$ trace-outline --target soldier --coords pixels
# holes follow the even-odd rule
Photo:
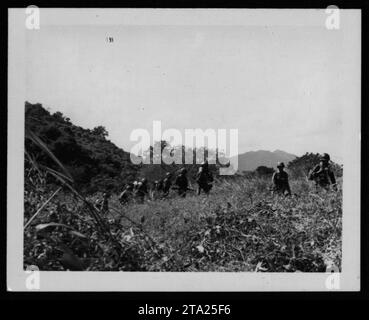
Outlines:
[[[333,172],[331,169],[329,162],[330,162],[330,158],[329,154],[325,153],[320,157],[320,163],[313,168],[310,172],[309,176],[309,180],[311,180],[315,181],[317,189],[320,187],[329,190],[331,184],[335,191],[337,191],[337,186],[335,177]]]
[[[148,193],[147,184],[147,180],[146,178],[142,178],[140,182],[138,182],[135,189],[135,193],[136,197],[141,203],[143,202],[145,197]]]
[[[163,179],[162,179],[155,181],[154,186],[155,184],[155,189],[158,191],[163,191]]]
[[[172,175],[169,171],[168,173],[167,171],[166,176],[163,181],[163,196],[165,197],[169,195],[170,189],[172,185],[172,180],[171,182]]]
[[[137,187],[139,182],[136,180],[132,183],[133,187],[133,194],[135,194],[137,189]]]
[[[151,199],[154,200],[158,198],[163,189],[163,181],[162,179],[160,180],[155,180],[153,184],[153,187],[151,191]]]
[[[184,167],[180,170],[180,174],[177,177],[175,181],[175,184],[178,188],[178,195],[180,195],[182,197],[186,197],[186,193],[188,188],[188,184],[187,171]]]
[[[206,161],[202,163],[196,176],[196,180],[198,184],[198,195],[200,195],[202,189],[207,195],[209,193],[212,187],[212,183],[213,179],[212,175],[209,170],[208,165],[208,161]]]
[[[127,204],[131,198],[133,194],[133,184],[127,184],[125,188],[121,194],[120,193],[119,200],[122,205],[123,204]]]
[[[288,176],[287,172],[283,171],[285,166],[283,162],[279,162],[277,165],[278,170],[279,171],[274,173],[272,178],[273,186],[273,195],[274,193],[286,195],[291,195],[291,190],[289,185]]]

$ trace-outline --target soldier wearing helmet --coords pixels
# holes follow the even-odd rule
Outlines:
[[[126,185],[125,188],[121,194],[120,193],[119,200],[122,205],[123,204],[127,204],[130,200],[133,194],[133,184],[130,183]]]
[[[200,166],[201,167],[205,169],[203,170],[208,170],[209,163],[208,165],[208,160],[206,160],[202,162]]]
[[[155,200],[156,199],[160,198],[160,196],[163,190],[163,180],[165,179],[154,180],[153,187],[151,189],[151,199]]]
[[[136,180],[132,183],[133,188],[133,192],[135,193],[139,182]]]
[[[137,200],[142,203],[143,202],[145,197],[148,193],[147,184],[147,180],[146,178],[142,178],[140,182],[138,182],[135,189],[135,193]]]
[[[277,166],[278,170],[278,171],[274,173],[272,177],[273,187],[273,193],[281,194],[286,195],[291,195],[291,191],[288,179],[288,175],[286,171],[283,170],[285,166],[283,162],[278,162]]]
[[[167,172],[165,177],[163,181],[163,195],[164,197],[168,196],[170,189],[172,185],[172,180],[171,182],[172,176],[173,175],[169,172]]]
[[[180,174],[177,177],[175,181],[175,185],[177,186],[178,190],[178,195],[180,195],[182,197],[186,197],[186,193],[188,188],[188,184],[187,171],[184,167],[180,170]]]
[[[212,187],[213,177],[209,169],[208,165],[208,161],[205,161],[200,165],[199,170],[196,176],[196,181],[198,185],[198,190],[197,194],[200,195],[202,189],[207,195],[209,193]]]
[[[334,188],[332,189],[337,190],[336,180],[333,171],[331,170],[330,163],[330,158],[329,154],[325,153],[321,155],[319,164],[314,167],[311,171],[309,175],[309,180],[311,180],[315,181],[317,187],[320,188],[319,187],[323,188],[327,190],[330,188],[330,184]]]

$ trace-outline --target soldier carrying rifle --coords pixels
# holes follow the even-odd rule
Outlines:
[[[178,191],[178,195],[182,197],[186,197],[186,193],[188,189],[188,185],[187,170],[184,168],[183,167],[180,171],[180,173],[177,177],[175,181],[175,185],[177,186]]]
[[[172,185],[172,180],[171,182],[172,175],[169,171],[168,173],[167,171],[166,176],[163,181],[163,197],[164,197],[168,196],[170,189]]]
[[[120,193],[119,200],[122,205],[123,204],[127,204],[131,199],[133,195],[133,184],[129,183],[130,184],[127,184],[125,188],[121,194]]]
[[[141,203],[145,202],[144,201],[145,196],[148,194],[147,181],[147,179],[146,178],[142,178],[140,182],[138,182],[135,188],[134,193],[137,200]]]
[[[286,171],[283,170],[285,166],[283,162],[279,162],[277,165],[278,170],[279,171],[274,173],[272,177],[273,187],[273,194],[276,194],[291,195],[291,191],[288,179],[288,175]]]
[[[196,176],[196,181],[198,185],[198,189],[197,194],[200,195],[202,189],[207,195],[209,193],[212,187],[213,177],[210,171],[209,170],[208,161],[204,161],[201,165],[198,172]]]
[[[329,162],[330,162],[330,158],[329,154],[325,153],[321,156],[320,161],[321,162],[317,165],[310,171],[308,179],[311,180],[315,181],[316,187],[319,188],[323,188],[327,190],[329,190],[331,184],[333,188],[336,192],[337,190],[337,186],[335,176],[332,170],[331,169]]]

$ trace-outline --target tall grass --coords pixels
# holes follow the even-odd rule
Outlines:
[[[27,239],[33,239],[26,247],[25,253],[28,263],[36,264],[40,262],[39,257],[31,252],[36,248],[48,248],[50,255],[41,264],[45,269],[60,270],[66,269],[60,263],[52,248],[47,246],[51,237],[58,238],[59,242],[67,243],[81,259],[86,261],[86,270],[135,270],[158,271],[268,271],[272,272],[313,271],[325,271],[325,266],[333,264],[341,268],[342,198],[342,191],[316,193],[315,188],[302,181],[292,181],[291,185],[295,194],[293,197],[272,196],[267,189],[260,190],[267,183],[259,178],[251,181],[241,180],[217,184],[210,196],[202,196],[189,195],[185,198],[178,198],[175,194],[164,200],[147,201],[141,205],[133,203],[123,206],[119,203],[117,195],[113,195],[109,204],[110,211],[102,217],[107,223],[112,234],[128,252],[126,256],[110,255],[114,251],[111,243],[99,235],[81,200],[65,192],[37,218],[41,222],[61,221],[84,233],[88,241],[81,241],[57,228],[40,240],[40,235],[35,229],[29,228]],[[89,199],[91,203],[100,196],[96,195]]]
[[[121,209],[121,215],[115,214],[110,217],[116,220],[126,216],[138,223],[143,220],[142,226],[155,241],[164,249],[166,257],[171,256],[171,262],[160,266],[165,270],[174,271],[190,270],[207,271],[255,271],[258,265],[263,271],[325,271],[325,266],[334,263],[339,269],[341,265],[342,191],[332,192],[321,191],[317,193],[314,186],[305,181],[290,181],[294,195],[290,197],[274,196],[268,191],[268,180],[258,178],[253,180],[238,180],[234,183],[229,181],[218,183],[210,195],[198,197],[191,195],[184,199],[175,198],[167,200],[148,202],[144,204],[132,204]],[[122,219],[123,226],[128,227],[129,223],[125,223]],[[112,205],[117,203],[116,199],[112,199]]]
[[[338,192],[318,190],[306,180],[291,180],[292,197],[272,195],[269,190],[270,182],[262,178],[217,180],[209,196],[191,193],[185,198],[179,198],[174,190],[167,199],[147,200],[143,204],[132,203],[123,206],[118,202],[118,195],[111,196],[108,213],[99,212],[93,204],[102,195],[98,193],[87,199],[73,187],[73,181],[61,163],[54,159],[61,172],[38,165],[32,157],[28,155],[31,166],[27,166],[26,179],[25,196],[24,265],[35,264],[42,270],[110,270],[133,271],[198,271],[321,272],[333,264],[341,269],[342,205],[341,180]],[[55,186],[46,183],[46,179],[36,180],[42,170],[53,177]],[[51,197],[60,185],[59,193]],[[39,143],[41,149],[47,148],[44,144]],[[40,142],[32,136],[34,143]]]

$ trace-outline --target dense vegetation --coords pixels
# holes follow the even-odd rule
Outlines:
[[[288,163],[288,170],[291,176],[295,178],[305,178],[308,176],[309,170],[313,168],[319,161],[320,155],[312,153],[306,153],[302,156],[296,158]],[[331,168],[334,173],[336,177],[342,177],[343,173],[343,169],[342,165],[336,164],[338,163],[331,162]]]
[[[209,197],[190,194],[186,199],[178,198],[174,192],[169,199],[121,206],[115,194],[109,204],[110,212],[102,217],[110,231],[114,240],[97,226],[85,202],[71,195],[68,190],[62,191],[43,211],[25,233],[25,263],[37,265],[44,270],[115,270],[170,271],[287,271],[325,271],[326,266],[333,263],[340,268],[341,258],[342,210],[341,205],[342,193],[328,192],[316,194],[313,187],[305,181],[292,181],[292,190],[296,195],[289,197],[273,197],[268,190],[269,181],[261,178],[249,180],[242,177],[233,181],[217,181],[216,186]],[[34,212],[52,193],[26,195],[27,213]],[[99,194],[87,200],[93,203]]]
[[[197,196],[191,191],[186,198],[178,198],[174,189],[167,199],[148,200],[141,204],[133,202],[123,206],[118,202],[118,191],[126,181],[145,175],[152,181],[168,170],[175,172],[178,167],[156,165],[136,167],[129,163],[129,154],[116,147],[106,139],[107,133],[103,127],[87,130],[75,126],[59,113],[51,115],[39,105],[26,104],[26,145],[24,202],[25,208],[24,265],[36,265],[42,270],[111,270],[134,271],[201,271],[322,272],[332,263],[341,268],[342,203],[341,178],[338,192],[328,191],[316,191],[314,184],[297,174],[315,165],[314,154],[308,154],[289,163],[288,169],[291,174],[292,197],[272,196],[269,191],[270,183],[269,170],[262,170],[250,176],[215,177],[215,186],[209,196]],[[109,202],[109,212],[103,213],[93,205],[106,188],[110,188],[113,194]],[[190,177],[197,168],[190,165]]]
[[[70,173],[79,189],[88,193],[92,193],[102,189],[120,190],[126,183],[135,179],[137,175],[138,167],[131,164],[130,159],[130,154],[117,147],[107,139],[108,134],[104,127],[100,126],[90,130],[76,126],[71,123],[69,118],[65,118],[62,113],[58,112],[51,114],[39,104],[31,104],[26,101],[25,108],[25,117],[26,129],[31,131],[37,135],[47,146],[50,150],[60,161]],[[48,155],[34,144],[30,139],[26,139],[26,149],[36,162],[49,166],[55,169],[55,165]]]

